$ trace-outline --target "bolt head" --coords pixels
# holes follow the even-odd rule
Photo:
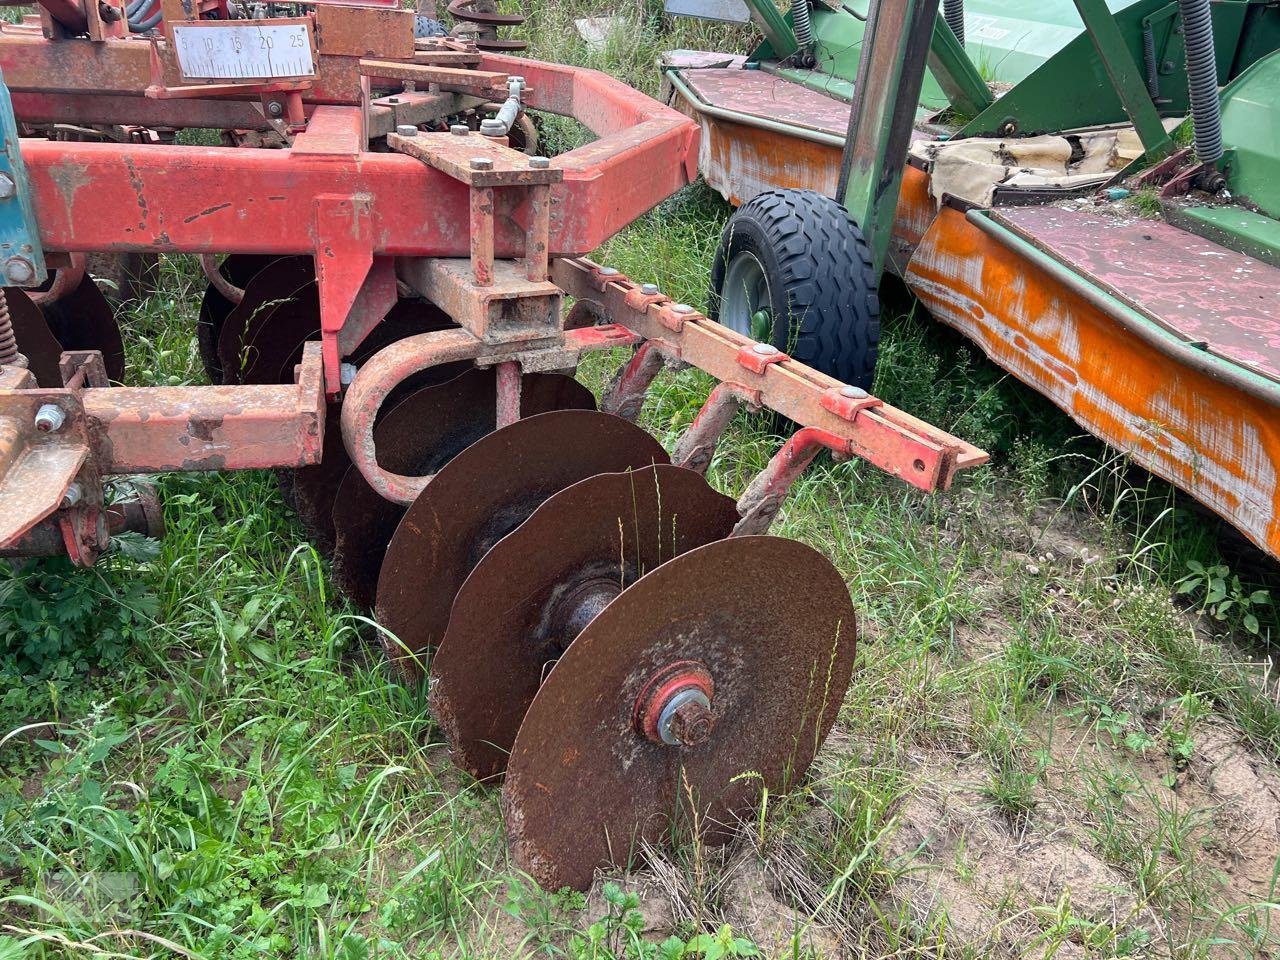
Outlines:
[[[31,282],[35,276],[34,266],[28,259],[21,257],[12,257],[5,263],[5,274],[8,280],[15,284],[21,285]]]
[[[775,354],[779,352],[773,345],[764,343],[757,343],[752,348],[754,353],[763,356],[767,356]]]
[[[839,391],[843,397],[850,399],[864,399],[869,396],[868,392],[861,388],[854,386],[846,386]]]
[[[273,117],[281,117],[284,111],[283,105],[278,101],[272,100],[267,103],[266,108],[269,115]]]
[[[656,284],[650,283],[642,284],[641,291],[644,296],[654,296],[660,294],[660,289]]]
[[[535,156],[530,158],[529,162],[529,166],[534,169],[548,169],[550,166],[550,159],[542,156]]]
[[[80,483],[73,481],[69,486],[62,500],[61,504],[64,509],[74,506],[83,499],[83,489]]]
[[[493,169],[493,163],[492,159],[484,157],[472,157],[469,162],[471,170],[485,171]]]
[[[42,433],[50,433],[57,432],[64,425],[66,416],[63,410],[55,404],[49,403],[41,406],[35,415],[34,424],[36,430]]]
[[[466,137],[470,132],[470,128],[464,124],[454,124],[449,127],[449,131],[452,135]]]
[[[609,267],[600,267],[598,272],[601,276],[610,277],[619,275],[619,271],[615,268]]]
[[[0,173],[0,199],[8,199],[16,196],[16,185],[13,179],[6,174]]]
[[[400,103],[399,97],[388,97],[385,101],[389,104],[395,105]]]
[[[682,303],[674,304],[671,309],[678,314],[688,314],[694,312],[694,308],[690,305]]]
[[[396,133],[403,137],[416,137],[419,132],[418,128],[414,125],[410,124],[400,124],[396,126]]]
[[[485,136],[494,138],[506,136],[507,130],[505,126],[499,121],[495,119],[486,119],[481,121],[480,128],[480,133]]]

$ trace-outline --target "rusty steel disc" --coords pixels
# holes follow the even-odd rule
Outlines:
[[[443,640],[431,663],[430,703],[449,743],[453,761],[479,779],[500,775],[527,709],[548,671],[569,645],[594,610],[663,562],[694,548],[728,536],[739,518],[733,500],[713,490],[699,474],[666,463],[629,472],[604,474],[585,479],[554,494],[484,556],[458,591]]]
[[[208,284],[203,295],[197,321],[197,341],[200,355],[210,382],[216,384],[223,382],[223,375],[218,350],[219,335],[228,316],[235,310],[237,305],[228,299],[212,284]],[[219,272],[233,285],[244,290],[258,273],[279,258],[264,255],[242,254],[230,254],[224,258],[219,267]]]
[[[45,388],[62,387],[59,359],[63,348],[49,327],[42,312],[23,289],[15,287],[5,287],[4,291],[10,319],[19,351],[27,358],[28,368],[35,377],[39,386]]]
[[[406,684],[422,680],[422,669],[417,655],[439,644],[444,635],[455,594],[486,550],[517,526],[550,495],[587,477],[670,462],[667,454],[658,441],[642,429],[618,417],[589,410],[562,411],[526,418],[495,432],[467,448],[440,471],[410,507],[394,532],[382,563],[376,591],[376,619],[391,635],[381,635],[389,657]]]
[[[641,840],[656,844],[697,831],[706,843],[724,842],[764,794],[786,792],[802,779],[835,720],[853,673],[857,624],[846,583],[825,556],[799,542],[773,537],[745,537],[713,542],[665,563],[629,588],[592,621],[555,665],[528,709],[509,758],[502,802],[514,862],[548,889],[587,889],[597,866],[625,863]],[[658,679],[674,670],[703,670],[711,693],[709,719],[696,746],[671,745],[645,735],[639,720]]]
[[[282,486],[287,484],[293,507],[312,541],[325,553],[335,549],[336,538],[332,513],[336,494],[351,464],[343,441],[340,424],[341,402],[329,401],[326,412],[326,427],[320,464],[291,470],[289,477],[281,477]],[[358,366],[387,345],[405,337],[448,327],[452,323],[444,312],[422,300],[401,300],[369,334],[349,359]],[[312,330],[300,337],[299,328],[313,322],[305,320],[292,328],[293,342],[276,336],[269,362],[265,353],[257,367],[265,374],[268,362],[278,363],[273,382],[291,382],[306,341],[320,336],[318,316]],[[433,367],[410,378],[390,394],[383,409],[389,410],[414,390],[453,379],[470,368],[470,363],[455,363]],[[286,352],[289,341],[294,343]]]
[[[96,350],[101,351],[108,378],[116,382],[123,380],[125,359],[121,333],[112,307],[90,274],[86,270],[78,285],[56,300],[47,302],[39,307],[49,328],[64,350]]]
[[[243,299],[227,316],[218,334],[217,357],[224,381],[230,383],[243,382],[244,369],[253,367],[253,357],[248,354],[248,346],[274,313],[293,299],[303,289],[314,289],[314,274],[311,257],[284,257],[273,261],[257,273],[246,286]]]
[[[332,567],[333,581],[348,598],[362,608],[373,608],[384,555],[406,508],[386,500],[372,489],[353,465],[347,471],[333,501],[332,520],[337,538]],[[373,435],[380,465],[405,476],[434,475],[461,451],[452,445],[442,445],[435,424],[441,413],[439,399],[431,390],[422,390],[407,398],[377,422]],[[553,410],[595,410],[595,399],[589,390],[570,377],[558,374],[527,374],[522,378],[521,417],[530,417]],[[486,409],[489,416],[496,420],[496,387],[494,383],[494,402]]]

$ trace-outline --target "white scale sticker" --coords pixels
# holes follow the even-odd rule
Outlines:
[[[172,29],[177,56],[183,75],[188,78],[234,80],[271,79],[315,76],[315,71],[308,25],[300,23],[284,24],[229,24],[220,26],[174,25]]]

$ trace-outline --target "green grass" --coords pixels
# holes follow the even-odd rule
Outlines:
[[[539,892],[508,864],[496,794],[454,771],[421,692],[400,687],[386,670],[370,624],[331,592],[325,561],[309,546],[268,473],[160,477],[169,535],[161,544],[129,541],[90,572],[55,563],[11,566],[0,588],[0,956],[401,957],[610,957],[750,954],[752,937],[777,956],[879,956],[1253,956],[1275,949],[1274,881],[1247,889],[1233,882],[1233,848],[1244,840],[1220,798],[1204,791],[1208,746],[1226,729],[1265,773],[1280,753],[1276,684],[1260,667],[1277,622],[1264,605],[1256,640],[1238,619],[1195,615],[1206,597],[1175,594],[1192,561],[1210,568],[1225,561],[1214,527],[1169,488],[1080,434],[1067,418],[904,303],[887,311],[877,393],[992,450],[993,466],[964,476],[950,494],[925,498],[861,463],[818,463],[796,487],[773,531],[819,546],[847,579],[863,625],[857,673],[832,740],[799,793],[773,797],[728,851],[692,845],[650,855],[645,871],[586,897]],[[691,187],[606,244],[598,257],[690,304],[704,304],[712,251],[729,210],[703,186]],[[570,20],[606,11],[583,3],[533,6],[534,55],[601,67],[654,91],[654,55],[665,46],[726,46],[722,28],[682,21],[669,33],[651,8],[626,8],[619,41],[596,53],[576,39]],[[191,333],[200,287],[191,261],[165,260],[162,293],[128,312],[129,371],[136,383],[193,383],[203,378]],[[1049,876],[1016,886],[1019,862],[1054,842],[1089,853],[1127,892],[1109,914],[1092,901],[1111,896]],[[695,370],[661,376],[642,420],[669,448],[696,414],[711,381]],[[708,479],[736,495],[779,446],[763,423],[742,417],[724,440]],[[744,859],[769,877],[764,920],[732,882]],[[1230,551],[1225,560],[1252,590],[1275,590],[1275,568]],[[598,390],[622,357],[592,357],[579,376]],[[552,123],[545,132],[570,147],[581,131]],[[661,932],[643,930],[667,911]]]

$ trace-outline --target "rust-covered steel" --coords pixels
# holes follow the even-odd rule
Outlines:
[[[446,633],[431,663],[431,706],[448,738],[456,764],[483,780],[501,773],[528,708],[548,672],[575,641],[579,631],[624,590],[658,565],[695,547],[727,537],[738,517],[732,500],[712,490],[699,475],[670,465],[658,465],[629,472],[596,474],[553,494],[510,534],[492,546],[458,590]],[[507,598],[501,605],[493,602],[495,595]]]
[[[492,433],[464,451],[443,468],[409,510],[386,550],[377,591],[376,616],[396,639],[387,641],[393,661],[404,677],[421,678],[420,656],[442,642],[455,594],[480,558],[495,543],[518,526],[551,494],[588,477],[669,462],[667,453],[647,432],[618,418],[586,410],[534,416]],[[416,571],[430,571],[419,580]]]
[[[598,866],[626,860],[641,840],[663,845],[673,831],[697,832],[709,843],[731,838],[740,818],[758,804],[762,789],[774,796],[798,784],[833,724],[852,674],[856,642],[855,616],[846,585],[825,557],[799,542],[770,537],[717,540],[668,561],[623,591],[571,644],[536,693],[506,761],[503,801],[514,862],[548,889],[588,887]],[[692,661],[705,667],[715,686],[709,709],[715,723],[706,742],[690,747],[655,743],[635,725],[636,704],[653,679],[674,665]]]

